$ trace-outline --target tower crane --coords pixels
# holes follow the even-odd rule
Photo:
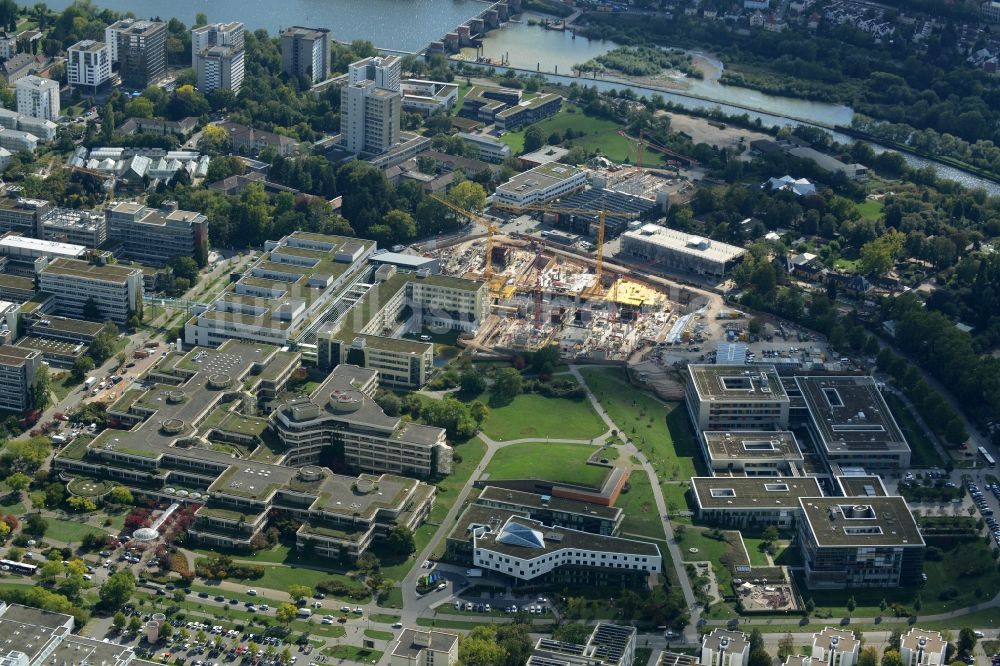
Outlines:
[[[496,224],[480,215],[465,209],[445,198],[436,194],[431,194],[430,197],[448,208],[459,215],[468,218],[485,228],[487,240],[486,248],[485,265],[483,276],[484,279],[493,290],[492,280],[493,276],[492,263],[492,252],[494,240],[494,236],[497,232],[498,228]]]
[[[606,219],[607,216],[629,219],[640,218],[640,213],[610,211],[603,209],[597,209],[562,207],[543,204],[529,204],[518,206],[494,203],[495,207],[507,210],[518,211],[532,210],[557,214],[594,215],[598,215],[598,228],[595,259],[595,269],[596,279],[594,285],[588,289],[585,295],[593,297],[603,297],[602,279],[603,269],[603,255]]]

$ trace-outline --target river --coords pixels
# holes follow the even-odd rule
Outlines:
[[[159,0],[95,0],[93,4],[121,12],[131,11],[138,17],[176,17],[191,26],[198,12],[204,12],[210,21],[243,21],[250,30],[264,28],[274,36],[283,28],[292,25],[323,27],[330,29],[334,39],[347,42],[359,39],[368,40],[380,48],[410,52],[419,51],[488,7],[488,3],[477,0],[177,0],[165,5]],[[66,8],[73,0],[45,0],[48,7],[58,10]]]

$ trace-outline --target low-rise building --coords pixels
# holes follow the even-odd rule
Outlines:
[[[756,476],[780,476],[789,474],[793,468],[797,469],[802,465],[803,455],[793,433],[788,431],[706,431],[702,433],[703,450],[710,469],[717,474]]]
[[[219,125],[229,134],[232,151],[240,153],[250,155],[259,153],[262,149],[269,148],[275,150],[279,156],[286,157],[297,151],[299,143],[293,138],[231,122],[224,122]]]
[[[557,114],[561,110],[562,96],[552,93],[541,93],[534,97],[504,109],[495,114],[494,121],[497,128],[504,131],[515,131],[523,127]]]
[[[455,84],[417,79],[405,79],[400,82],[402,96],[401,107],[405,111],[429,115],[439,111],[450,113],[457,99],[459,86]]]
[[[692,477],[691,490],[696,514],[699,519],[713,524],[744,528],[755,528],[773,525],[782,528],[792,527],[796,524],[800,515],[799,499],[823,494],[818,482],[814,477]]]
[[[494,123],[496,114],[509,106],[519,104],[522,97],[522,90],[510,88],[499,88],[475,86],[468,90],[464,98],[461,112],[464,116],[478,120],[488,125]]]
[[[512,155],[510,147],[501,141],[488,135],[464,132],[460,132],[456,136],[466,143],[475,147],[479,152],[479,159],[487,162],[498,163],[503,161]]]
[[[4,128],[0,130],[0,147],[15,153],[23,151],[33,153],[37,150],[39,139],[36,135],[23,131]]]
[[[633,666],[635,658],[637,632],[635,627],[618,625],[605,622],[598,622],[585,642],[577,644],[560,641],[550,638],[538,638],[527,661],[527,666]]]
[[[389,650],[389,666],[455,666],[458,662],[458,650],[459,638],[457,634],[434,630],[426,630],[406,628],[400,632],[398,637]]]
[[[688,411],[696,431],[769,431],[786,429],[788,425],[790,401],[774,366],[764,366],[751,369],[744,365],[727,365],[689,364],[685,394]]]
[[[17,53],[4,61],[0,66],[0,76],[8,86],[12,86],[19,80],[33,73],[37,68],[37,64],[33,55],[26,53]]]
[[[624,517],[624,512],[618,508],[556,496],[527,492],[487,485],[480,493],[474,504],[516,513],[545,524],[608,536],[616,535]]]
[[[806,146],[801,146],[788,149],[789,154],[799,158],[811,160],[819,167],[825,171],[835,173],[843,173],[849,180],[864,181],[868,179],[868,169],[864,165],[856,163],[852,164],[847,164],[831,156]]]
[[[115,131],[122,135],[128,136],[138,133],[148,133],[165,135],[172,134],[182,137],[188,136],[197,128],[198,118],[192,117],[186,117],[176,121],[159,118],[143,118],[133,117],[125,120]]]
[[[380,380],[378,371],[342,363],[337,366],[309,397],[298,397],[277,406],[270,418],[270,428],[288,450],[286,457],[288,464],[300,465],[317,463],[327,450],[337,449],[344,465],[363,472],[405,474],[423,477],[450,473],[452,465],[452,448],[446,443],[445,431],[441,428],[417,424],[386,415],[372,398]]]
[[[720,278],[726,277],[735,266],[741,262],[746,252],[743,248],[651,223],[642,226],[638,229],[626,231],[621,237],[621,253],[644,261],[655,262],[672,270]]]
[[[9,232],[16,232],[24,236],[38,237],[41,233],[42,221],[51,209],[51,204],[46,200],[29,198],[21,196],[22,190],[19,186],[8,186],[2,190],[4,196],[0,197],[0,234],[5,234]]]
[[[500,574],[520,584],[554,583],[588,585],[613,585],[648,589],[650,574],[659,574],[662,570],[662,557],[656,544],[639,540],[594,534],[561,527],[547,526],[542,523],[502,509],[473,505],[468,508],[449,537],[448,552],[460,562]]]
[[[173,257],[182,256],[194,258],[207,257],[208,243],[208,221],[206,216],[198,212],[178,210],[175,203],[170,202],[163,209],[155,209],[136,203],[122,202],[107,208],[106,215],[108,239],[121,245],[127,258],[138,262],[159,266],[166,265]]]
[[[497,188],[493,196],[493,202],[516,207],[546,202],[584,188],[587,182],[587,175],[584,170],[570,165],[552,163],[543,165],[516,175]]]
[[[38,276],[40,290],[53,296],[55,314],[77,318],[86,318],[85,314],[93,307],[100,321],[110,320],[121,326],[127,325],[129,318],[142,306],[143,290],[143,275],[141,269],[112,264],[94,264],[73,259],[57,258],[48,263]]]
[[[795,376],[795,382],[803,398],[808,415],[806,423],[819,451],[827,462],[879,471],[907,469],[910,463],[910,449],[890,410],[871,376],[838,376],[818,375],[814,376]]]
[[[34,117],[6,109],[0,109],[0,126],[9,129],[29,133],[35,136],[39,142],[46,142],[54,140],[58,127],[54,121]]]
[[[90,248],[97,248],[104,244],[107,239],[107,223],[105,215],[95,211],[61,208],[53,208],[41,220],[42,232],[42,237],[47,240],[80,245]]]
[[[14,234],[7,234],[0,238],[0,256],[7,258],[6,272],[27,277],[33,277],[46,267],[49,262],[57,258],[74,259],[81,260],[86,258],[87,250],[84,246],[57,242],[22,236]]]
[[[799,499],[803,517],[798,522],[798,544],[802,553],[806,585],[811,589],[919,586],[925,550],[925,544],[915,520],[902,497],[816,497]]]

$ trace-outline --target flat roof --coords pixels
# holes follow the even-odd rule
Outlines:
[[[732,432],[716,431],[705,431],[702,436],[710,460],[718,461],[793,460],[802,461],[803,456],[793,433],[789,431],[736,431]]]
[[[621,237],[656,246],[670,251],[700,257],[719,262],[725,262],[741,257],[746,253],[745,249],[740,247],[651,223],[644,225],[638,229],[626,231]]]
[[[697,505],[705,509],[727,509],[738,510],[742,509],[769,510],[797,509],[801,498],[818,496],[822,494],[822,490],[817,479],[813,477],[793,477],[787,476],[773,477],[758,476],[754,477],[692,477],[691,486]]]
[[[944,655],[947,648],[947,642],[943,640],[942,636],[940,632],[913,627],[905,635],[901,637],[901,646],[905,646],[910,650],[916,652],[922,649],[925,654],[935,654]]]
[[[459,639],[459,635],[435,630],[425,630],[404,628],[392,648],[392,655],[414,660],[423,650],[429,650],[437,652],[450,652]]]
[[[516,175],[498,187],[496,191],[505,191],[520,195],[532,192],[542,191],[585,172],[574,166],[557,163],[549,163],[540,165],[529,170]]]
[[[816,497],[802,497],[799,502],[812,537],[820,547],[924,547],[924,542],[911,511],[902,497],[895,496],[879,497]]]
[[[77,260],[61,258],[55,258],[41,271],[41,275],[50,274],[119,283],[125,283],[129,277],[141,273],[140,269],[113,264],[99,265]]]
[[[595,534],[562,527],[550,527],[507,510],[473,505],[466,510],[452,534],[463,540],[473,540],[473,529],[488,528],[474,539],[476,547],[515,557],[528,559],[565,549],[577,549],[659,557],[661,552],[655,543],[626,538]],[[542,548],[507,544],[497,539],[505,526],[510,524],[518,524],[540,532],[544,535]]]
[[[85,246],[8,234],[0,238],[0,248],[14,248],[36,252],[76,258],[83,255],[88,251]]]
[[[795,376],[795,381],[802,394],[812,422],[826,450],[831,453],[858,452],[904,452],[910,450],[901,431],[891,413],[873,378],[869,376],[806,376]]]
[[[480,494],[477,503],[484,501],[490,501],[515,505],[536,509],[543,509],[561,512],[590,516],[606,520],[617,520],[623,511],[619,508],[559,497],[497,487],[487,485]]]
[[[510,106],[497,114],[497,117],[508,117],[529,109],[533,109],[563,98],[560,95],[552,93],[541,93],[529,99],[523,99],[516,104]]]
[[[843,495],[849,497],[860,497],[887,496],[888,493],[880,476],[873,475],[865,476],[836,476],[835,480]]]
[[[788,401],[788,397],[774,365],[767,365],[750,368],[744,365],[688,364],[689,377],[694,384],[700,399],[713,402]]]
[[[48,333],[59,333],[63,332],[91,337],[96,336],[107,324],[51,315],[46,315],[32,324],[32,334],[44,336]]]

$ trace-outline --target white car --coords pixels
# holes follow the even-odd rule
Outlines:
[[[351,608],[350,607],[345,605],[340,608],[340,611],[344,613],[348,613],[351,612]]]
[[[321,624],[326,625],[330,625],[334,624],[334,620],[328,618],[324,618],[321,620]]]
[[[251,596],[255,596],[257,595],[257,591],[254,589],[248,589],[246,592],[247,595]]]

